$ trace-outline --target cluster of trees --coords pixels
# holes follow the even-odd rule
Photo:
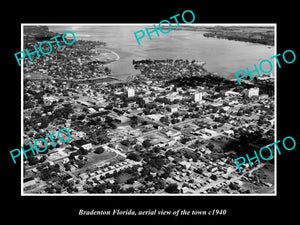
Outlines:
[[[63,177],[55,184],[48,185],[45,190],[48,193],[61,193],[63,189],[67,188],[66,189],[68,193],[72,193],[75,192],[75,193],[79,191],[77,187],[75,185],[73,181],[70,182],[66,181],[69,177],[65,176],[66,177]]]
[[[74,112],[74,111],[71,104],[69,102],[68,104],[64,104],[63,107],[58,108],[51,114],[49,118],[51,119],[63,117],[61,118],[68,118],[69,115]]]
[[[94,153],[99,154],[103,153],[105,150],[103,147],[100,146],[96,148],[94,152]]]
[[[129,147],[136,144],[137,140],[135,139],[125,139],[120,142],[120,143],[125,146],[128,147]]]
[[[201,140],[197,140],[191,145],[190,146],[190,147],[195,149],[200,147],[200,146],[204,145],[204,141],[203,140],[199,141]]]
[[[83,148],[81,148],[75,152],[72,152],[69,156],[70,164],[76,165],[75,164],[80,168],[82,168],[86,163],[86,158],[84,162],[84,158],[83,155],[87,155],[88,153],[88,151]],[[65,165],[66,170],[69,170],[70,169],[70,165],[66,164],[68,165]],[[78,154],[78,158],[76,159],[75,160],[75,156],[77,156]]]
[[[111,139],[107,136],[107,132],[105,128],[105,130],[101,127],[90,127],[89,131],[87,131],[87,133],[88,141],[92,142],[94,144],[104,144],[109,142],[110,140]]]
[[[181,143],[184,144],[185,144],[191,140],[192,139],[188,136],[183,136],[180,140]]]
[[[174,184],[169,184],[165,189],[166,192],[169,193],[179,193],[179,191],[177,183],[172,183]]]
[[[42,163],[48,158],[44,155],[39,159],[36,157],[32,155],[28,155],[27,159],[28,161],[28,163],[30,166],[35,165],[39,163]]]
[[[33,111],[30,119],[24,118],[24,130],[27,131],[28,131],[32,129],[38,131],[41,129],[46,129],[51,121],[48,116],[41,116],[43,115],[39,112]]]
[[[238,129],[234,132],[239,134],[239,136],[238,140],[232,140],[227,143],[223,146],[224,151],[229,151],[233,150],[235,151],[237,155],[245,155],[246,153],[250,154],[252,150],[253,153],[253,147],[251,147],[248,145],[255,143],[259,143],[259,146],[263,146],[269,144],[270,142],[270,140],[264,139],[262,135],[262,132],[259,130],[252,132],[246,130],[240,129]]]
[[[135,161],[140,161],[141,159],[141,158],[137,153],[131,152],[127,155],[127,158]]]
[[[185,151],[183,155],[184,155],[185,158],[189,159],[193,159],[194,162],[197,162],[200,157],[200,154],[196,153],[198,152],[190,151]]]
[[[157,169],[157,170],[161,170],[162,168],[165,163],[165,161],[164,157],[160,156],[154,156],[156,157],[147,158],[149,159],[144,159],[150,166]]]
[[[225,115],[224,116],[214,117],[213,118],[215,122],[221,123],[220,126],[221,126],[225,123],[229,121],[230,117],[231,116]],[[214,126],[213,124],[213,127],[214,129],[218,127],[219,126],[215,124]]]
[[[144,149],[144,148],[149,149],[152,145],[151,140],[147,139],[142,142],[142,144],[136,144],[137,140],[135,139],[125,139],[120,142],[120,143],[125,146],[128,147],[134,146],[134,148],[136,151],[140,151]]]
[[[44,181],[46,181],[52,178],[56,178],[57,177],[57,173],[61,172],[60,171],[60,166],[58,164],[50,165],[49,163],[45,163],[45,164],[38,166],[37,168],[40,172],[39,174],[40,178]]]

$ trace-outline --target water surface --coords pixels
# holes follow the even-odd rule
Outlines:
[[[258,44],[229,40],[212,38],[205,38],[202,31],[196,31],[174,30],[167,34],[160,33],[160,37],[157,37],[156,33],[151,33],[152,41],[145,35],[144,39],[140,39],[141,45],[138,44],[133,33],[139,30],[145,30],[145,25],[115,25],[117,26],[107,25],[71,25],[69,26],[66,25],[62,26],[49,26],[49,30],[62,33],[66,31],[71,31],[75,33],[77,39],[88,40],[97,40],[107,42],[107,48],[113,50],[120,56],[120,60],[111,64],[110,67],[113,73],[123,78],[129,75],[138,73],[133,67],[132,60],[148,59],[183,59],[205,61],[206,63],[205,67],[208,71],[217,73],[221,76],[228,78],[235,78],[234,72],[249,67],[249,70],[254,70],[253,64],[257,64],[264,59],[270,59],[271,56],[275,55],[274,48],[266,45]],[[268,72],[269,68],[267,65],[262,67]],[[275,63],[273,58],[272,63]]]

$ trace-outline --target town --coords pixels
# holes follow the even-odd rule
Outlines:
[[[133,61],[134,68],[141,73],[126,80],[109,79],[110,69],[102,62],[93,57],[97,46],[106,46],[101,42],[77,40],[74,44],[60,49],[53,47],[52,54],[30,61],[24,61],[24,93],[23,100],[24,148],[28,149],[28,143],[64,128],[69,129],[72,139],[66,143],[57,143],[55,147],[49,142],[47,150],[37,155],[30,155],[24,160],[23,175],[23,190],[25,194],[233,194],[274,193],[274,160],[266,161],[251,167],[247,164],[241,165],[242,173],[236,166],[234,159],[274,141],[274,78],[271,73],[246,82],[241,86],[234,81],[223,78],[204,69],[204,62],[175,59],[154,60],[148,59]],[[37,42],[36,34],[41,30],[46,37],[56,34],[48,34],[47,27],[29,27],[24,33],[25,46]]]

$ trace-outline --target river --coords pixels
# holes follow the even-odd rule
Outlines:
[[[220,76],[231,79],[235,77],[234,72],[249,67],[250,71],[254,69],[253,64],[257,64],[264,59],[268,59],[275,54],[275,48],[264,45],[230,40],[211,38],[205,38],[203,35],[204,31],[173,30],[167,34],[160,33],[160,37],[157,37],[156,33],[151,33],[152,39],[150,41],[146,34],[144,38],[140,39],[141,45],[138,45],[133,33],[141,29],[145,30],[145,25],[90,25],[78,25],[73,24],[69,25],[61,25],[49,26],[50,31],[62,33],[66,31],[73,31],[77,39],[88,40],[97,40],[107,42],[106,48],[113,50],[120,56],[120,60],[109,65],[114,75],[122,79],[132,74],[137,74],[140,72],[133,69],[132,60],[149,59],[183,59],[205,61],[206,63],[205,67],[208,71],[217,73]],[[265,71],[270,70],[266,66]],[[273,59],[273,65],[275,64]]]

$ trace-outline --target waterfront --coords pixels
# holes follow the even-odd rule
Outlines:
[[[106,48],[113,50],[120,56],[120,60],[109,65],[113,74],[121,78],[125,78],[129,75],[133,75],[139,73],[134,68],[132,64],[132,60],[151,59],[183,59],[205,61],[206,63],[205,67],[208,71],[217,73],[221,76],[228,78],[235,78],[233,73],[246,67],[252,68],[254,64],[264,59],[268,59],[275,54],[274,48],[266,45],[221,39],[211,38],[205,38],[202,31],[173,30],[167,34],[162,34],[158,37],[153,35],[150,41],[147,36],[141,40],[141,46],[138,45],[134,37],[133,33],[138,30],[144,29],[145,25],[137,26],[122,25],[114,26],[101,25],[97,26],[82,26],[71,25],[67,26],[48,26],[51,31],[63,33],[66,29],[75,33],[76,38],[84,40],[95,40],[106,42],[107,44]]]

